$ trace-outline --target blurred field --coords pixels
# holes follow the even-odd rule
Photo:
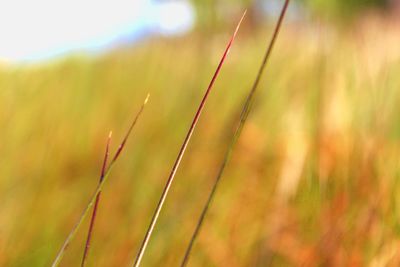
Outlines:
[[[400,262],[400,74],[400,24],[371,15],[344,29],[322,24],[285,24],[258,94],[255,105],[192,255],[190,266],[399,266]],[[133,116],[149,91],[151,99],[111,177],[105,188],[99,212],[88,266],[126,266],[132,262],[166,179],[195,110],[223,50],[232,28],[209,36],[197,34],[175,39],[155,39],[96,58],[75,56],[49,65],[12,68],[0,67],[0,266],[49,266],[69,231],[87,203],[98,181],[105,143],[109,130],[113,130],[113,152],[125,132]],[[256,30],[245,29],[241,31],[218,80],[188,150],[144,259],[143,266],[178,266],[220,163],[241,104],[256,74],[272,25],[266,25]],[[78,266],[81,257],[87,228],[86,223],[67,253],[61,266]]]

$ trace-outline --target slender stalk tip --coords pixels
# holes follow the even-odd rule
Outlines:
[[[150,93],[148,93],[146,98],[144,102],[144,105],[146,105],[150,97]]]
[[[247,13],[247,8],[243,13],[243,14],[238,24],[237,25],[234,33],[233,36],[236,36],[243,21]]]
[[[247,13],[247,9],[245,9],[241,18],[239,22],[239,26],[238,24],[237,29],[239,28]]]
[[[111,139],[112,135],[112,131],[110,131],[108,137],[108,139]]]
[[[223,55],[222,59],[218,68],[219,69],[224,61],[226,56],[230,53],[231,46],[236,37],[236,36],[245,17],[247,12],[247,9],[246,9],[243,14],[237,25],[233,34],[231,37],[224,55]],[[213,84],[213,81],[212,82]]]

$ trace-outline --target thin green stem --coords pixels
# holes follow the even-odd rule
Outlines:
[[[149,98],[149,94],[145,100],[140,109],[137,113],[129,129],[115,155],[104,174],[102,181],[98,185],[88,204],[79,218],[77,222],[72,229],[68,235],[57,255],[51,266],[54,267],[58,267],[65,253],[71,242],[74,238],[82,223],[86,217],[89,211],[94,204],[96,200],[104,185],[108,179],[111,171],[118,157],[123,149],[128,138],[133,128],[136,124]]]
[[[231,47],[242,22],[246,13],[244,12],[226,48],[217,68],[205,93],[201,101],[190,127],[184,140],[172,169],[168,178],[165,186],[150,223],[136,257],[133,266],[135,267],[139,267],[148,243],[150,239],[155,226],[165,201],[173,181],[176,173],[184,154],[192,135],[200,117],[209,94],[211,91],[226,58],[229,53]]]
[[[230,160],[235,146],[241,134],[243,128],[245,124],[252,106],[253,101],[255,93],[258,87],[260,81],[263,74],[277,37],[284,17],[290,0],[285,0],[282,10],[273,34],[272,38],[269,43],[267,50],[257,74],[256,78],[253,84],[247,97],[241,112],[240,119],[237,124],[236,129],[233,135],[217,175],[211,191],[198,221],[195,229],[185,253],[184,257],[180,266],[183,267],[187,265],[194,243],[200,231],[207,213],[211,204],[225,169],[225,168]]]

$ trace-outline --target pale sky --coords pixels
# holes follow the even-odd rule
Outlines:
[[[106,47],[118,38],[129,35],[130,39],[148,32],[165,34],[185,32],[194,25],[194,13],[190,5],[182,0],[165,2],[157,4],[150,0],[22,0],[0,0],[0,61],[12,62],[41,60],[63,54],[70,51],[83,50],[90,51]]]

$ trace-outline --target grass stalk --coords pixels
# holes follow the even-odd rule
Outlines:
[[[149,98],[148,94],[141,107],[135,116],[133,121],[130,126],[123,140],[117,150],[113,158],[104,174],[102,181],[98,185],[89,202],[76,223],[68,235],[51,266],[54,267],[58,267],[66,251],[76,234],[90,210],[96,201],[97,197],[101,191],[106,181],[107,181],[111,171],[115,163],[122,151],[131,133],[133,128],[136,124],[139,118],[142,113],[145,106]]]
[[[154,213],[143,240],[136,256],[133,266],[136,267],[140,266],[141,261],[159,216],[171,186],[178,168],[180,164],[188,144],[204,108],[204,106],[216,80],[233,43],[242,22],[245,16],[246,12],[244,12],[233,34],[230,39],[222,57],[216,70],[195,114],[194,118],[185,138],[179,152],[171,171]]]
[[[268,62],[271,53],[278,35],[285,15],[289,4],[290,0],[286,0],[281,11],[280,16],[278,20],[272,37],[269,43],[256,77],[245,101],[241,112],[240,117],[230,143],[228,147],[218,172],[211,191],[197,223],[194,231],[187,248],[183,259],[180,267],[185,267],[187,264],[195,241],[199,234],[204,221],[206,215],[209,209],[221,179],[224,172],[225,168],[230,160],[235,146],[240,136],[251,109],[255,94],[257,90],[260,81]]]
[[[96,198],[90,222],[86,241],[84,251],[82,258],[81,267],[84,267],[85,265],[89,250],[92,235],[96,216],[101,194],[101,190]],[[104,177],[105,172],[107,164],[109,153],[109,149],[111,138],[112,133],[111,131],[108,137],[105,153],[105,154],[102,167],[101,172],[99,183],[101,183]]]

